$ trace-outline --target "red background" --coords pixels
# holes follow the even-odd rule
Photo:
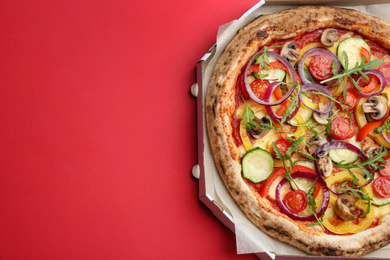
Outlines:
[[[196,139],[196,100],[190,93],[190,87],[195,81],[195,64],[215,42],[218,26],[239,17],[257,2],[256,0],[138,1],[102,1],[90,0],[48,1],[1,1],[0,6],[0,88],[0,259],[256,259],[255,255],[236,255],[235,237],[198,199],[198,183],[191,175],[191,169],[197,162]]]

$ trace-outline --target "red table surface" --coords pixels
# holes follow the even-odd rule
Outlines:
[[[191,175],[192,167],[197,163],[196,138],[196,100],[190,93],[190,87],[195,81],[195,65],[215,42],[219,26],[239,17],[255,4],[257,0],[139,1],[100,1],[92,0],[48,1],[31,1],[1,1],[0,6],[1,57],[0,130],[0,259],[256,259],[255,255],[236,255],[235,236],[198,199],[198,183]]]

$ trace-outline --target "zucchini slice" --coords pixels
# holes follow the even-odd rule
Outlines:
[[[357,160],[359,156],[355,153],[347,149],[338,148],[336,149],[331,149],[329,152],[329,156],[334,163],[341,165],[348,165],[353,163]],[[352,144],[360,149],[361,149],[361,142],[356,141],[356,135],[351,138],[344,141]]]
[[[262,69],[261,72],[262,75],[267,75],[265,78],[265,79],[270,81],[271,83],[275,81],[278,81],[283,82],[287,74],[285,70],[281,69],[278,69],[274,68],[276,69]],[[269,57],[269,62],[276,62],[277,60],[277,59],[273,57]]]
[[[268,76],[265,77],[265,79],[270,81],[271,83],[275,81],[283,81],[286,75],[286,72],[284,70],[280,69],[271,69],[267,70],[261,70],[261,73]]]
[[[274,160],[269,152],[260,148],[255,148],[244,155],[242,159],[242,167],[243,177],[255,183],[266,180],[270,176],[273,171],[274,165]]]
[[[304,166],[309,168],[315,170],[315,165],[313,161],[299,160],[301,161],[298,161],[294,164]]]
[[[352,38],[348,38],[340,43],[337,50],[337,55],[340,62],[343,68],[347,69],[351,69],[355,67],[356,65],[357,64],[361,65],[360,64],[363,58],[362,54],[361,53],[362,47],[363,47],[369,52],[371,57],[371,50],[368,44],[361,38],[355,37],[350,37]],[[346,53],[348,60],[348,64],[346,64],[346,60],[345,55]]]
[[[378,206],[384,206],[390,203],[390,198],[382,198],[374,194],[373,197],[372,204]]]
[[[298,112],[288,123],[295,126],[300,125],[306,124],[312,117],[313,115],[313,110],[310,109],[301,103]],[[304,96],[303,95],[304,102],[311,107],[316,108],[318,108],[318,104],[314,103],[312,103],[310,99],[308,97]]]

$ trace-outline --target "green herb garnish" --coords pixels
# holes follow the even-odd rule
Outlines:
[[[311,226],[320,225],[323,230],[325,230],[324,226],[323,225],[323,218],[325,213],[323,209],[322,212],[322,213],[319,219],[317,216],[317,208],[315,200],[313,196],[313,195],[315,188],[315,184],[317,180],[318,179],[316,179],[311,187],[307,193],[306,192],[308,203],[309,209],[307,209],[307,212],[314,215],[317,221],[318,222],[308,223],[307,226]]]
[[[350,165],[342,165],[336,164],[337,167],[339,167],[347,169],[354,178],[355,180],[356,176],[355,177],[349,169],[358,168],[362,170],[366,176],[372,180],[374,180],[374,177],[369,170],[367,170],[366,166],[371,167],[372,167],[376,170],[385,168],[385,166],[378,164],[379,162],[383,164],[386,164],[385,160],[382,158],[388,154],[387,151],[384,146],[381,146],[379,153],[373,157],[363,162]]]
[[[301,145],[305,137],[306,136],[301,136],[297,139],[294,139],[290,137],[286,137],[286,140],[290,142],[291,144],[284,155],[281,152],[275,143],[272,144],[277,158],[281,160],[286,171],[285,176],[285,177],[290,183],[291,187],[295,190],[299,190],[298,186],[291,176],[291,170],[294,164],[291,158],[292,157],[292,153],[296,152],[301,154],[312,160],[314,160],[314,158],[309,154],[303,150]]]
[[[376,133],[380,133],[385,130],[386,130],[387,133],[390,128],[390,120],[387,119],[387,122],[381,126],[376,129],[375,130]]]
[[[269,57],[267,54],[267,51],[271,49],[279,47],[283,47],[283,45],[279,45],[275,46],[271,46],[269,47],[264,46],[263,49],[263,53],[259,56],[254,58],[256,59],[255,64],[259,64],[259,72],[254,76],[258,79],[264,79],[269,75],[267,74],[262,74],[261,69],[263,68],[267,70],[269,70],[270,69],[269,64],[270,64]]]
[[[351,69],[344,69],[341,73],[337,74],[337,69],[336,62],[337,61],[333,60],[332,67],[332,72],[334,76],[320,82],[321,84],[337,79],[341,80],[341,83],[343,87],[343,90],[344,100],[346,100],[347,92],[346,94],[347,90],[346,84],[343,79],[343,77],[348,77],[352,82],[355,87],[359,90],[361,90],[357,83],[351,76],[351,75],[355,75],[359,74],[363,76],[364,78],[368,79],[368,77],[363,71],[367,70],[371,70],[381,65],[384,61],[383,59],[378,59],[365,63],[366,57],[367,56],[364,56],[360,64],[356,63],[355,67]],[[349,66],[348,56],[344,50],[344,52],[345,61],[344,63],[346,68],[350,67]]]
[[[265,130],[273,129],[276,127],[274,127],[270,124],[258,123],[258,121],[259,121],[254,112],[247,103],[243,97],[243,99],[246,105],[243,116],[241,119],[243,125],[246,125],[246,129],[249,133],[254,127],[259,127],[260,129]],[[272,122],[271,118],[267,115],[265,116],[268,120],[268,122]]]
[[[366,210],[360,217],[361,218],[365,217],[370,211],[371,207],[371,203],[372,199],[368,194],[359,189],[351,188],[344,188],[348,182],[344,182],[337,190],[337,191],[341,191],[344,194],[351,196],[351,195],[356,197],[366,202],[363,203],[367,205],[367,209]]]

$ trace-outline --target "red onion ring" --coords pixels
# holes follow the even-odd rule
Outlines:
[[[289,97],[294,90],[294,88],[290,88],[288,92],[284,97],[277,101],[272,103],[268,101],[264,101],[258,98],[253,91],[249,84],[247,76],[247,72],[249,68],[252,64],[256,57],[257,57],[264,53],[263,49],[251,57],[245,69],[244,76],[245,86],[250,98],[257,103],[261,105],[268,106],[272,106],[280,104]],[[280,55],[276,53],[271,51],[267,51],[266,53],[267,55],[275,58],[280,61],[283,65],[285,65],[290,75],[291,79],[294,84],[296,83],[296,79],[295,72],[291,64]]]
[[[390,144],[390,141],[388,137],[387,138],[387,133],[385,128],[381,133],[382,138],[388,143]],[[382,126],[386,124],[386,123],[389,119],[388,117],[387,120],[383,120],[382,125]]]
[[[291,218],[295,220],[310,221],[315,220],[315,216],[314,215],[304,216],[299,215],[291,212],[287,208],[282,201],[280,192],[282,188],[288,181],[285,177],[278,185],[276,189],[276,193],[275,195],[276,201],[278,205],[282,212]],[[326,210],[328,206],[330,197],[330,194],[326,186],[325,186],[320,182],[323,192],[323,199],[321,205],[317,211],[316,216],[319,217],[322,215],[322,210]],[[303,172],[296,172],[291,174],[292,179],[299,178],[305,178],[310,179],[314,181],[318,178],[317,177],[314,173],[301,171]]]
[[[357,91],[357,94],[363,97],[369,97],[377,95],[381,93],[385,87],[386,85],[386,80],[382,73],[377,70],[367,70],[362,72],[369,76],[370,74],[375,76],[379,79],[381,86],[379,90],[374,92],[368,93],[364,93],[360,91]],[[360,83],[359,82],[363,77],[361,74],[360,76],[357,80],[357,83]]]
[[[325,48],[321,47],[314,47],[303,54],[299,63],[298,64],[298,69],[297,71],[300,78],[303,84],[306,84],[311,83],[307,78],[305,75],[304,70],[304,62],[306,58],[317,55],[324,55],[329,56],[334,60],[336,61],[337,74],[340,71],[341,65],[339,60],[337,56],[329,50]],[[336,80],[333,80],[335,81],[331,84],[329,86],[333,85]]]
[[[309,83],[301,86],[301,90],[304,91],[312,90],[326,94],[328,96],[333,96],[329,90],[323,86],[319,84],[315,83]],[[317,109],[314,109],[306,105],[303,98],[301,93],[299,93],[301,102],[308,108],[318,113],[320,113],[324,114],[328,113],[332,110],[333,106],[333,101],[328,97],[326,97],[326,98],[328,102],[328,106],[326,110],[325,111],[321,111]]]
[[[313,153],[316,158],[318,153],[326,151],[330,149],[336,149],[338,148],[343,149],[347,149],[357,154],[365,161],[369,159],[368,155],[362,151],[362,150],[355,146],[349,143],[341,141],[330,141],[317,148],[317,150]],[[333,193],[337,195],[341,195],[344,193],[340,191],[335,191],[330,188],[327,184],[319,169],[319,167],[317,161],[318,160],[314,161],[315,165],[315,169],[318,177],[322,183],[324,185]],[[356,186],[353,188],[359,189],[367,185],[372,182],[372,181],[371,177],[366,183],[360,186]],[[375,170],[372,166],[371,169],[371,173],[373,177],[375,174]]]
[[[294,88],[294,87],[285,82],[281,82],[275,81],[277,82],[273,82],[267,89],[265,95],[265,101],[269,102],[271,98],[272,94],[278,85],[282,84],[290,86],[290,91],[295,89]],[[277,116],[271,106],[265,106],[267,113],[273,121],[280,121],[282,120],[282,116]],[[292,119],[295,116],[299,109],[300,101],[299,96],[297,101],[298,105],[298,107],[294,107],[292,111],[291,110],[291,115],[286,118],[286,121],[288,121]]]

